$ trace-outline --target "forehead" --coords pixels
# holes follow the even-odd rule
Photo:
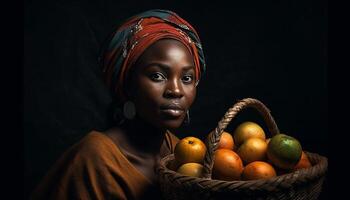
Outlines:
[[[163,62],[171,64],[187,66],[193,66],[194,64],[192,55],[186,46],[179,41],[172,39],[163,39],[156,42],[146,49],[141,55],[138,60],[138,63],[142,65],[149,63],[156,62]]]

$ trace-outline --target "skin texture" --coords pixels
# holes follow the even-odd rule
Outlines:
[[[160,40],[146,50],[141,56],[136,64],[136,71],[133,75],[131,83],[134,83],[129,94],[136,106],[136,109],[140,117],[154,126],[161,130],[172,129],[178,128],[182,123],[185,117],[186,112],[192,104],[195,98],[196,93],[195,80],[195,73],[193,59],[191,55],[183,44],[175,40]],[[177,104],[185,110],[180,117],[170,117],[161,113],[160,107],[172,103]]]
[[[179,41],[172,39],[163,39],[158,41],[145,50],[132,68],[131,75],[128,80],[126,93],[129,99],[136,104],[136,117],[132,120],[128,120],[119,127],[108,130],[106,134],[119,146],[123,153],[138,170],[151,180],[155,178],[154,168],[159,159],[159,150],[163,140],[166,130],[173,130],[181,126],[186,116],[186,112],[194,102],[196,94],[195,79],[195,71],[193,58],[187,48]],[[162,107],[169,104],[176,104],[184,110],[177,116],[172,116],[165,113]]]

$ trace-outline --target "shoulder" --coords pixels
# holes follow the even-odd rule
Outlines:
[[[68,150],[63,157],[73,157],[74,161],[80,162],[85,161],[98,161],[92,163],[99,163],[103,161],[114,159],[118,157],[118,153],[117,146],[113,142],[105,133],[96,131],[91,131],[77,143]]]
[[[39,185],[33,194],[34,198],[38,197],[38,199],[66,199],[71,198],[76,199],[78,193],[80,198],[89,199],[96,196],[105,197],[111,197],[111,195],[116,195],[116,199],[126,199],[124,189],[119,183],[120,180],[124,183],[125,163],[113,142],[102,132],[92,131],[85,136],[77,143],[67,150],[49,171]],[[90,185],[94,186],[93,191]]]
[[[95,131],[91,131],[76,144],[76,148],[79,147],[84,150],[97,150],[101,148],[102,146],[102,148],[107,145],[111,145],[111,142],[109,138],[102,132]]]
[[[91,145],[96,145],[98,146],[112,143],[109,137],[103,132],[95,131],[91,131],[80,141],[80,145],[90,146]]]
[[[73,176],[84,174],[86,169],[104,171],[111,166],[116,166],[112,169],[119,172],[119,165],[116,165],[116,163],[124,163],[123,157],[117,146],[112,142],[110,138],[103,133],[95,131],[91,131],[77,143],[67,150],[54,165],[55,170],[61,170],[65,169],[66,174],[76,174]]]

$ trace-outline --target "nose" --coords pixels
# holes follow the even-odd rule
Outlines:
[[[166,86],[165,92],[164,93],[164,97],[167,98],[180,98],[184,96],[183,91],[183,89],[181,83],[180,84],[178,80],[169,80]]]

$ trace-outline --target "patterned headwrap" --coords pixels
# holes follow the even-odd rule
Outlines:
[[[172,11],[155,9],[147,11],[132,17],[127,20],[113,33],[110,41],[101,58],[106,83],[117,95],[121,100],[125,100],[124,85],[129,73],[130,69],[144,51],[151,45],[157,41],[165,38],[177,40],[184,44],[194,58],[196,81],[196,85],[197,85],[206,68],[204,56],[201,43],[197,33],[191,25]]]

